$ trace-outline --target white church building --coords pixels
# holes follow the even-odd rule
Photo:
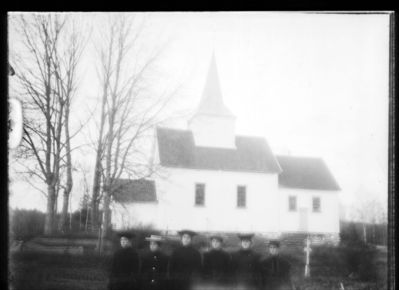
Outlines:
[[[158,127],[155,132],[154,161],[161,170],[152,179],[130,180],[119,180],[118,190],[114,195],[112,217],[112,224],[115,229],[150,226],[161,231],[173,232],[186,228],[200,232],[223,232],[227,233],[248,232],[277,236],[287,233],[303,233],[319,235],[336,241],[339,236],[339,206],[338,193],[340,189],[332,174],[322,159],[315,158],[274,155],[265,138],[235,135],[236,118],[223,102],[215,59],[213,56],[209,69],[201,101],[194,115],[189,122],[186,130]]]

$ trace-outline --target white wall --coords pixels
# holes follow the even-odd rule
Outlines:
[[[160,213],[158,207],[158,203],[130,203],[122,205],[118,204],[113,204],[112,209],[112,224],[113,228],[118,230],[123,229],[134,227],[139,227],[154,226],[159,223],[160,217]]]
[[[130,225],[151,224],[160,229],[167,230],[179,230],[183,228],[188,228],[199,231],[243,231],[274,232],[279,230],[279,224],[275,221],[278,214],[277,199],[277,174],[267,174],[202,170],[170,169],[166,178],[156,179],[156,184],[158,201],[157,210],[152,205],[140,204],[129,204],[125,206],[130,213]],[[205,206],[195,206],[195,183],[205,183]],[[247,204],[246,208],[237,208],[237,185],[246,185]],[[120,229],[121,218],[114,217],[115,224]]]
[[[113,225],[117,228],[151,225],[162,230],[179,230],[183,228],[187,228],[198,231],[219,231],[234,232],[238,231],[275,232],[300,232],[300,209],[306,209],[308,231],[315,233],[339,233],[339,201],[337,192],[329,191],[278,188],[277,174],[269,174],[181,169],[163,169],[162,178],[156,179],[156,186],[158,203],[133,203],[122,206],[117,205],[113,211]],[[247,189],[247,208],[236,208],[237,185],[244,185]],[[195,187],[195,183],[205,183],[205,206],[195,206]],[[288,209],[288,196],[297,196],[297,211],[291,213]],[[321,203],[321,212],[312,212],[312,197],[320,197]]]
[[[280,216],[281,230],[285,232],[293,232],[300,231],[300,208],[306,210],[307,216],[308,231],[316,233],[339,233],[339,204],[338,191],[307,190],[283,188],[279,187],[281,211]],[[297,211],[293,212],[289,211],[289,207],[288,203],[289,196],[297,196]],[[312,197],[320,197],[321,205],[321,212],[313,212],[312,203]]]
[[[193,131],[195,146],[219,147],[224,148],[236,148],[235,143],[235,117],[229,117],[205,115],[200,115],[193,118],[188,125],[188,129]]]

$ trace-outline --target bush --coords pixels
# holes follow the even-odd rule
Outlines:
[[[366,281],[375,280],[377,275],[377,251],[375,247],[371,245],[368,245],[362,242],[349,242],[351,243],[344,244],[342,248],[343,253],[347,271],[357,277],[361,280]]]
[[[89,267],[102,268],[107,264],[108,260],[108,256],[92,255],[82,255],[77,259],[75,255],[61,254],[46,253],[28,252],[18,252],[13,254],[11,258],[13,263],[21,263],[26,265],[33,263],[39,265],[45,265],[49,267],[55,268],[60,267],[85,268]]]
[[[10,235],[12,239],[17,240],[22,240],[26,241],[36,236],[42,235],[44,231],[45,214],[36,210],[32,210],[16,209],[11,211],[10,218]]]
[[[87,232],[81,231],[77,231],[71,232],[73,231],[68,231],[64,233],[58,232],[56,232],[50,235],[43,234],[43,237],[54,238],[76,239],[98,239],[99,233]]]
[[[328,246],[316,246],[312,248],[311,257],[312,273],[318,276],[328,276],[332,274],[340,276],[347,276],[348,274],[346,269],[345,260],[346,262],[342,249],[338,247]]]
[[[360,242],[362,239],[362,235],[361,228],[356,223],[352,222],[342,222],[341,220],[340,227],[340,240],[343,242]]]
[[[323,276],[332,273],[340,276],[357,278],[362,281],[372,281],[376,279],[377,275],[377,268],[378,266],[376,257],[377,251],[374,246],[370,246],[360,241],[361,242],[350,242],[342,244],[338,247],[324,246],[314,247],[311,256],[312,272],[317,276]]]
[[[387,224],[367,224],[356,222],[340,221],[340,231],[341,231],[340,235],[341,241],[346,242],[355,242],[364,241],[364,235],[366,232],[366,237],[367,243],[378,245],[387,245]]]

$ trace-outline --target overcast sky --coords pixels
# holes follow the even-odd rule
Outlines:
[[[236,128],[237,134],[263,136],[276,154],[322,157],[343,189],[340,195],[342,203],[349,207],[360,199],[376,198],[386,205],[387,201],[388,135],[388,91],[389,15],[351,15],[261,12],[233,13],[146,13],[147,22],[146,45],[150,47],[167,41],[168,45],[164,53],[160,65],[165,76],[165,83],[178,83],[182,86],[175,107],[189,112],[193,111],[199,102],[212,53],[215,52],[224,102],[237,117]],[[95,101],[96,95],[93,44],[89,43],[82,62],[83,70],[79,97],[87,101],[74,107],[78,115]],[[39,194],[20,182],[12,184],[11,206],[45,209],[45,201]],[[82,22],[93,26],[93,38],[101,27],[100,14],[83,14]],[[167,125],[185,129],[186,122],[181,118]],[[75,206],[79,196],[75,188],[73,200]],[[88,164],[94,161],[94,155],[86,156]]]

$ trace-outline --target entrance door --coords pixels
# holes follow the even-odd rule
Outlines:
[[[307,232],[308,230],[308,209],[306,208],[300,208],[299,211],[299,231],[303,232]]]

